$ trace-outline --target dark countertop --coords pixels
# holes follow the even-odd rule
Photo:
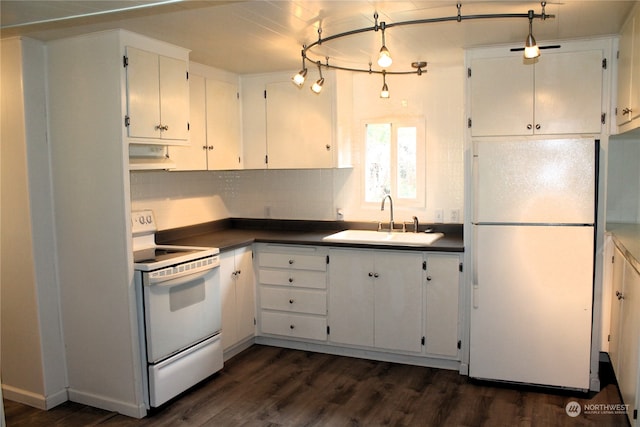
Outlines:
[[[324,237],[339,231],[350,229],[364,229],[375,230],[378,223],[364,222],[329,221],[280,220],[232,218],[191,226],[156,232],[156,240],[158,244],[164,244],[215,247],[219,248],[221,252],[250,245],[255,242],[262,243],[271,243],[341,247],[371,248],[399,250],[464,252],[464,245],[462,235],[462,225],[456,224],[427,224],[419,226],[421,231],[427,228],[432,228],[434,232],[442,232],[445,236],[428,246],[406,246],[329,242],[323,241]]]

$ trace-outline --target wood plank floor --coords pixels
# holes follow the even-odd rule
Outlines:
[[[573,419],[564,411],[567,403],[574,400],[582,404],[610,404],[621,403],[616,384],[606,380],[602,390],[594,395],[544,393],[539,391],[479,384],[453,371],[426,368],[255,345],[225,364],[222,371],[146,418],[140,420],[70,402],[46,412],[5,400],[5,413],[8,427],[23,426],[226,426],[542,426],[628,426],[626,415],[612,414],[581,414]]]

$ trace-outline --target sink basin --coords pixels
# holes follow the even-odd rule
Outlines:
[[[432,244],[443,236],[443,233],[411,233],[365,230],[346,230],[324,237],[323,241],[342,243],[352,243],[369,244],[390,245],[413,246],[427,246]]]

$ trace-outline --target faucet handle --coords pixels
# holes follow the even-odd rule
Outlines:
[[[419,225],[419,221],[417,216],[413,216],[412,219],[413,219],[414,233],[418,233]]]

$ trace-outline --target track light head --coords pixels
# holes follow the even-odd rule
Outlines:
[[[301,70],[294,76],[292,78],[293,83],[300,87],[304,84],[306,78],[307,72],[307,70],[308,69],[304,68]]]
[[[532,33],[532,24],[534,13],[533,9],[528,11],[529,23],[529,32],[525,42],[524,53],[524,59],[532,59],[536,58],[540,56],[540,50]]]

